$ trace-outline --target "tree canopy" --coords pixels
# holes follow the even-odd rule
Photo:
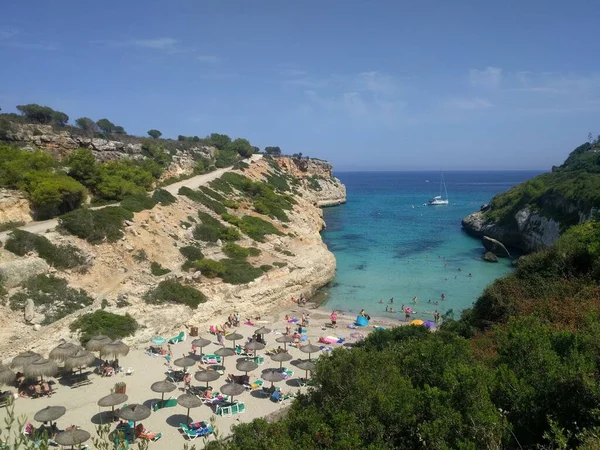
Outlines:
[[[275,155],[277,156],[282,154],[280,147],[276,146],[267,146],[269,147],[265,147],[265,153],[269,155]]]
[[[91,119],[87,117],[82,117],[75,120],[76,126],[80,128],[83,131],[89,133],[95,133],[97,132],[99,128],[97,124]]]
[[[57,111],[47,106],[43,106],[36,104],[28,104],[26,105],[17,105],[17,109],[29,120],[42,124],[54,124],[63,126],[66,125],[69,119],[68,115],[60,111]]]
[[[160,138],[162,136],[162,132],[156,129],[152,129],[148,131],[147,134],[153,138],[156,139]]]

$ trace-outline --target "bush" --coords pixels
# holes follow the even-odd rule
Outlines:
[[[152,262],[151,265],[151,271],[152,275],[157,276],[161,276],[171,272],[171,270],[163,267],[158,263],[156,262]]]
[[[143,194],[152,187],[155,179],[155,175],[159,175],[160,170],[153,172],[154,168],[152,160],[144,160],[147,162],[138,162],[126,159],[116,161],[112,161],[105,163],[101,166],[99,174],[100,178],[94,192],[100,198],[106,200],[121,200],[130,195],[139,194]]]
[[[215,167],[220,168],[230,167],[238,160],[238,156],[237,152],[224,149],[218,149],[215,155]]]
[[[232,200],[225,200],[222,204],[228,208],[234,209],[238,209],[240,205],[236,201]]]
[[[154,199],[150,197],[145,193],[131,195],[126,197],[121,201],[120,206],[125,209],[134,213],[153,208],[157,203]]]
[[[20,227],[25,225],[25,221],[10,221],[8,222],[0,223],[0,232],[3,232],[12,230]]]
[[[207,207],[218,214],[221,214],[227,212],[226,208],[219,202],[200,191],[195,191],[185,186],[180,188],[178,194],[186,196],[192,200],[200,203]]]
[[[193,234],[195,239],[201,240],[205,242],[215,242],[220,239],[226,241],[232,241],[239,240],[241,236],[239,232],[236,228],[224,226],[221,222],[215,219],[208,214],[200,211],[198,215],[202,222],[202,224],[197,225],[194,229]]]
[[[221,213],[221,218],[227,222],[233,225],[239,225],[240,221],[240,220],[237,216],[227,213],[223,213],[222,215]]]
[[[34,251],[50,265],[58,269],[70,269],[79,267],[85,264],[85,258],[76,246],[70,244],[54,245],[45,237],[17,229],[11,232],[5,246],[7,250],[19,256],[23,256],[29,252]]]
[[[248,248],[249,256],[254,257],[256,257],[260,255],[261,254],[261,250],[255,247],[250,247]]]
[[[280,268],[287,266],[287,262],[274,262],[273,265]]]
[[[235,259],[246,259],[249,255],[249,250],[241,246],[231,242],[227,242],[229,243],[224,244],[222,248],[223,253],[230,258]]]
[[[213,189],[221,192],[225,194],[233,194],[233,190],[231,186],[227,181],[222,178],[224,177],[220,177],[210,182],[209,184]]]
[[[261,265],[260,268],[263,272],[267,272],[273,269],[273,266],[265,264],[266,265]]]
[[[139,326],[136,320],[128,314],[122,315],[111,313],[100,309],[92,313],[88,313],[81,316],[71,323],[70,328],[72,332],[80,331],[80,341],[83,345],[94,336],[100,334],[105,335],[113,339],[120,339],[131,336],[135,333]]]
[[[272,224],[262,219],[255,217],[246,215],[241,218],[239,225],[240,230],[256,241],[260,242],[264,242],[267,234],[281,235],[282,233]]]
[[[235,259],[224,259],[224,260],[219,261],[225,265],[225,271],[221,277],[224,282],[231,284],[247,284],[263,274],[263,271],[259,268],[254,267],[245,260]]]
[[[200,248],[195,246],[187,246],[179,249],[182,255],[189,261],[194,261],[199,260],[204,258],[204,256]]]
[[[25,174],[22,185],[27,194],[34,212],[34,216],[38,219],[47,219],[73,210],[77,208],[85,201],[87,194],[85,187],[77,181],[70,177],[61,173],[39,172]]]
[[[221,261],[217,261],[210,259],[202,259],[195,262],[194,266],[201,271],[202,275],[206,276],[208,278],[214,278],[218,276],[223,276],[226,269],[226,267]]]
[[[76,311],[93,303],[93,299],[82,289],[77,290],[69,287],[66,280],[50,275],[38,275],[28,279],[23,285],[21,291],[11,296],[9,304],[12,310],[19,310],[23,309],[28,299],[32,299],[38,311],[45,315],[44,324],[50,324]]]
[[[160,188],[155,190],[152,196],[153,200],[157,203],[159,203],[164,206],[167,206],[173,203],[177,200],[175,196],[174,196],[169,192],[163,189],[160,189]]]
[[[211,197],[219,202],[223,203],[228,200],[227,199],[215,191],[205,186],[201,186],[200,185],[199,190],[210,197]]]
[[[195,309],[198,305],[207,301],[206,296],[201,292],[191,287],[182,285],[176,281],[170,280],[166,280],[159,283],[155,288],[148,291],[144,296],[145,303],[154,304],[161,304],[169,302],[183,304]]]
[[[148,261],[147,254],[144,249],[139,249],[134,252],[132,256],[135,261],[140,262]]]
[[[114,242],[122,238],[123,234],[122,230],[125,220],[131,220],[133,217],[133,213],[119,206],[109,207],[96,210],[82,209],[76,210],[62,216],[59,220],[59,229],[65,231],[89,242],[95,244],[102,243],[105,239],[109,242]]]

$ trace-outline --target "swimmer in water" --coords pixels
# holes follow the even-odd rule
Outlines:
[[[468,277],[472,277],[472,274],[470,273],[469,272]]]
[[[446,298],[445,294],[443,292],[441,295],[441,300],[445,300]]]
[[[390,307],[389,312],[394,313],[395,313],[395,311],[393,307]]]
[[[418,299],[417,296],[414,296],[412,300],[414,302],[412,303],[417,303]]]
[[[382,304],[384,303],[383,299],[380,299],[379,303]]]
[[[462,271],[462,270],[459,266],[458,271]]]
[[[389,303],[392,304],[394,303],[394,298],[392,298],[394,297],[390,298]]]

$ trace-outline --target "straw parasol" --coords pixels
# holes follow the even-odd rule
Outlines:
[[[235,341],[245,338],[240,333],[236,332],[233,332],[225,336],[225,339],[231,341],[233,341],[233,348],[235,348]]]
[[[232,349],[223,347],[215,351],[215,354],[222,357],[223,359],[222,365],[224,368],[225,358],[226,357],[235,355],[235,351]]]
[[[217,380],[221,376],[218,371],[212,370],[204,370],[196,372],[195,377],[196,380],[202,382],[206,382],[206,386],[208,387],[209,382]]]
[[[99,351],[106,345],[112,342],[112,340],[108,337],[104,335],[99,335],[92,337],[86,344],[86,349],[87,349],[94,352]]]
[[[181,394],[177,399],[178,404],[183,407],[187,409],[187,423],[189,423],[189,412],[191,408],[195,408],[203,405],[202,400],[195,395],[191,394]]]
[[[252,371],[258,368],[258,364],[257,364],[253,361],[249,360],[245,360],[238,363],[237,362],[236,368],[237,370],[245,372],[246,376],[249,371]]]
[[[276,342],[285,344],[284,345],[284,349],[287,349],[287,344],[289,343],[293,343],[294,341],[294,340],[291,336],[287,335],[282,335],[276,339]]]
[[[111,356],[115,358],[119,356],[126,356],[129,352],[129,347],[121,341],[114,341],[103,346],[100,350],[100,356],[102,357],[107,356]]]
[[[112,415],[114,416],[115,411],[114,407],[127,401],[129,397],[125,394],[121,393],[112,393],[102,398],[96,403],[101,407],[112,407]]]
[[[304,370],[306,371],[305,376],[305,378],[308,378],[308,371],[314,371],[316,367],[315,363],[309,360],[305,361],[302,361],[295,366],[299,368],[299,369]]]
[[[11,368],[23,368],[34,361],[42,358],[40,354],[31,351],[27,351],[19,354],[12,360],[11,364]]]
[[[135,431],[135,423],[139,421],[143,420],[147,418],[151,415],[151,410],[144,405],[138,404],[133,404],[123,407],[117,412],[117,416],[125,420],[133,421],[134,423],[133,427]],[[135,433],[134,433],[132,443],[135,438]]]
[[[233,397],[239,395],[244,392],[246,390],[245,386],[237,383],[227,383],[221,387],[221,392],[231,397],[231,402],[233,402]]]
[[[56,441],[56,443],[62,446],[69,446],[73,449],[75,445],[79,445],[87,441],[91,437],[90,433],[84,430],[77,428],[72,429],[58,433],[54,440]]]
[[[57,362],[64,362],[67,357],[75,353],[81,347],[77,345],[63,340],[59,345],[50,351],[49,355],[49,359],[53,360]]]
[[[151,385],[151,390],[154,392],[161,393],[161,404],[165,403],[164,402],[164,394],[170,392],[174,391],[177,387],[176,385],[166,380],[156,382]]]
[[[293,359],[292,355],[286,352],[281,352],[273,355],[271,355],[271,359],[276,362],[280,362],[280,370],[282,367],[282,363],[285,361],[289,361]]]
[[[269,334],[272,330],[263,326],[259,328],[254,332],[259,335]]]
[[[281,372],[280,371],[271,369],[272,370],[268,370],[263,373],[262,378],[266,381],[270,381],[271,383],[271,387],[273,387],[273,383],[282,381],[285,379],[285,375]]]
[[[0,385],[3,384],[10,384],[15,382],[16,378],[16,374],[6,366],[0,365]]]
[[[161,336],[156,336],[151,340],[152,344],[162,346],[160,345],[164,345],[166,343],[166,339]]]
[[[80,373],[84,367],[88,367],[94,362],[96,358],[94,354],[90,351],[79,348],[77,352],[67,357],[64,363],[64,367],[69,370],[79,369]]]
[[[195,360],[189,357],[183,357],[178,359],[177,359],[172,363],[177,366],[185,368],[193,366],[197,363],[196,362]]]
[[[315,353],[321,350],[320,347],[310,343],[303,346],[300,346],[299,349],[301,351],[304,353],[308,353],[310,358],[311,353]]]
[[[192,341],[192,345],[197,347],[200,348],[200,355],[202,358],[203,351],[202,353],[202,349],[212,343],[211,342],[211,341],[201,337],[198,338]]]
[[[62,406],[48,406],[37,412],[34,416],[34,420],[38,422],[52,422],[63,416],[66,412],[66,408]]]
[[[246,349],[253,350],[254,352],[254,356],[256,359],[256,352],[257,350],[261,350],[265,348],[265,345],[261,343],[254,340],[253,340],[248,343],[245,346]]]
[[[45,376],[55,376],[58,371],[58,367],[56,362],[42,358],[34,361],[26,366],[25,365],[24,372],[25,376],[31,377],[35,377],[39,376],[43,378]]]

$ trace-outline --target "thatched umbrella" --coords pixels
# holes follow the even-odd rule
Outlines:
[[[218,371],[212,370],[204,370],[196,372],[195,377],[196,380],[202,382],[206,382],[206,385],[208,389],[208,384],[209,382],[217,380],[221,376]]]
[[[195,408],[203,405],[202,400],[195,395],[191,394],[181,394],[177,399],[178,404],[182,406],[187,409],[187,423],[189,423],[189,412],[191,408]]]
[[[245,338],[241,334],[236,332],[233,332],[225,336],[225,339],[231,341],[233,341],[233,348],[235,348],[235,341]]]
[[[103,346],[100,350],[100,356],[102,357],[107,356],[111,356],[115,358],[119,356],[126,356],[129,352],[129,347],[121,341],[114,341]]]
[[[257,364],[253,361],[249,360],[245,360],[238,363],[237,362],[236,368],[237,370],[245,372],[246,376],[249,371],[252,371],[258,368],[258,364]]]
[[[198,338],[192,341],[192,345],[196,346],[196,347],[200,348],[200,357],[203,354],[202,349],[212,343],[211,342],[211,341],[201,337]]]
[[[233,402],[233,398],[234,396],[242,394],[246,390],[245,386],[237,383],[227,383],[221,387],[221,392],[231,397],[231,402]]]
[[[291,336],[287,335],[283,335],[276,339],[276,342],[285,344],[284,345],[284,349],[287,349],[287,344],[289,343],[293,343],[294,341],[294,340]]]
[[[282,363],[285,361],[289,361],[293,359],[292,355],[286,352],[281,352],[270,356],[273,361],[280,362],[280,369],[282,369]]]
[[[71,342],[67,342],[63,340],[59,345],[50,351],[49,355],[49,359],[58,362],[64,362],[67,357],[77,352],[81,347]]]
[[[115,415],[115,411],[114,407],[127,401],[129,397],[125,394],[121,393],[112,393],[102,398],[97,402],[98,406],[103,407],[111,407],[113,416]]]
[[[75,445],[79,445],[87,441],[91,437],[90,433],[84,430],[77,428],[72,429],[58,433],[54,440],[56,441],[56,443],[62,446],[71,446],[71,449],[73,449]]]
[[[56,362],[42,358],[34,361],[26,366],[25,365],[24,372],[25,376],[30,377],[36,377],[40,376],[43,379],[44,376],[55,376],[58,371],[58,367]]]
[[[51,426],[54,421],[63,416],[66,412],[66,408],[62,406],[48,406],[37,412],[34,416],[34,420],[41,422],[50,422]]]
[[[174,360],[173,364],[179,367],[187,368],[188,367],[194,366],[197,362],[195,360],[189,357],[184,357]]]
[[[11,384],[15,382],[16,380],[16,374],[6,366],[0,365],[0,385],[3,384]]]
[[[222,362],[222,366],[224,367],[225,359],[225,357],[235,355],[235,351],[233,349],[229,348],[222,347],[215,351],[215,354],[222,357],[223,358]]]
[[[166,380],[156,382],[151,385],[151,390],[154,392],[161,393],[161,405],[164,404],[164,394],[170,392],[174,391],[177,387],[176,385]]]
[[[321,350],[320,347],[310,343],[303,346],[300,346],[299,349],[301,351],[304,353],[308,353],[309,357],[309,361],[311,353],[315,353]]]
[[[90,351],[85,350],[82,348],[78,348],[77,352],[67,357],[65,361],[64,367],[68,370],[79,369],[80,375],[84,367],[90,366],[94,362],[96,358],[94,354]]]
[[[254,358],[256,358],[256,352],[257,350],[261,350],[265,348],[265,345],[261,343],[254,340],[251,341],[245,345],[245,348],[249,349],[254,351]]]
[[[302,361],[295,366],[299,368],[299,369],[307,371],[306,372],[304,377],[308,378],[308,371],[314,371],[316,367],[315,363],[309,360],[305,361]]]
[[[23,368],[33,362],[43,357],[39,354],[31,351],[29,351],[18,354],[12,361],[10,367],[13,368]]]
[[[266,371],[262,374],[262,378],[266,381],[270,381],[271,383],[271,387],[273,387],[273,383],[282,381],[286,378],[285,377],[283,373],[277,370],[270,370]]]
[[[139,421],[143,420],[147,418],[151,415],[151,410],[144,405],[138,404],[132,404],[120,409],[117,413],[118,417],[119,417],[125,420],[129,420],[134,422],[133,428],[135,431],[135,423]],[[135,438],[135,434],[134,432],[132,442]]]
[[[261,327],[256,330],[255,331],[256,334],[259,335],[269,334],[272,330],[263,326],[264,327]]]
[[[94,352],[99,351],[106,345],[111,343],[112,341],[110,338],[104,335],[98,335],[93,337],[86,343],[85,347],[89,350]]]

